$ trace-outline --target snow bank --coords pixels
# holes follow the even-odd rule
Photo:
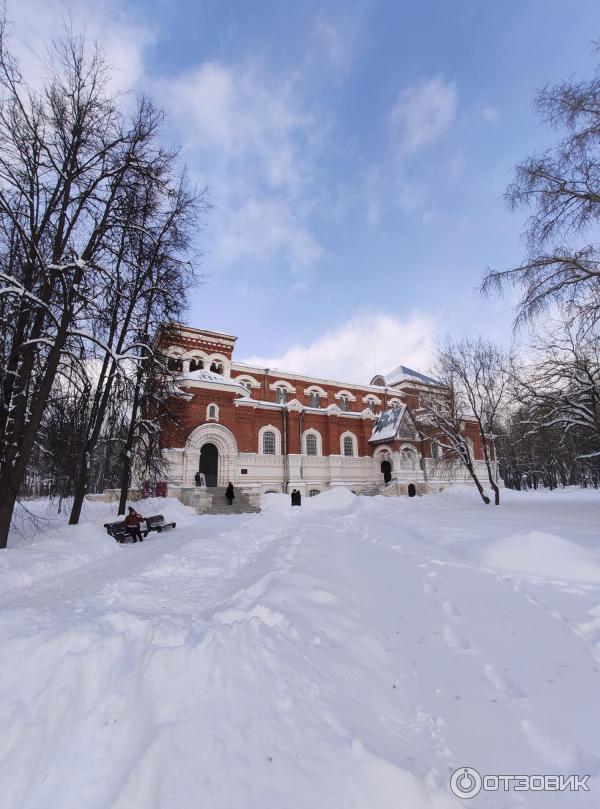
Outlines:
[[[142,514],[161,513],[178,523],[176,530],[137,545],[119,546],[107,537],[101,523],[115,517],[115,505],[87,504],[82,525],[68,529],[64,514],[38,539],[23,539],[1,558],[3,581],[12,581],[13,589],[0,588],[0,659],[4,665],[0,700],[2,809],[353,809],[450,809],[466,805],[449,794],[449,774],[459,766],[473,766],[483,773],[590,773],[590,794],[489,793],[472,802],[493,809],[525,805],[530,809],[596,809],[600,792],[600,585],[595,545],[600,507],[599,496],[507,497],[505,507],[483,506],[474,492],[409,499],[356,497],[342,487],[303,501],[302,508],[291,508],[288,495],[266,495],[261,515],[200,516],[175,501],[161,499],[137,504]]]
[[[337,487],[328,490],[316,496],[303,498],[303,506],[312,511],[330,511],[347,510],[357,503],[357,497],[348,489],[344,487]]]
[[[554,534],[538,531],[516,533],[504,538],[498,539],[486,547],[483,553],[483,562],[490,567],[563,581],[600,583],[600,555],[562,537]]]

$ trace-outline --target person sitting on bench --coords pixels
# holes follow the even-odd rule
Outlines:
[[[141,534],[140,524],[144,519],[140,514],[136,512],[134,508],[130,506],[128,509],[128,514],[124,520],[128,532],[133,538],[134,543],[138,541],[143,542],[142,532]]]

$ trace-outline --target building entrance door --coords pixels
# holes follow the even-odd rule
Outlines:
[[[199,471],[204,474],[207,487],[216,487],[218,484],[218,449],[213,443],[207,443],[202,446],[200,454],[200,464]]]
[[[384,480],[385,484],[389,483],[392,477],[391,470],[392,469],[390,461],[384,460],[381,464],[381,471],[384,476]]]

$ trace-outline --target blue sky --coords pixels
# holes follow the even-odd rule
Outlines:
[[[291,370],[359,381],[402,363],[427,371],[438,340],[446,334],[482,333],[504,343],[510,339],[512,299],[483,301],[474,291],[486,266],[506,267],[520,260],[524,215],[508,213],[501,198],[515,162],[552,141],[553,136],[531,110],[534,91],[550,81],[589,74],[594,64],[590,41],[600,37],[600,11],[597,0],[455,0],[369,0],[344,2],[225,0],[130,2],[25,2],[17,6],[9,0],[8,10],[22,62],[32,70],[44,36],[56,33],[65,14],[92,39],[98,39],[115,65],[119,87],[150,92],[168,111],[165,139],[181,144],[193,180],[208,187],[212,208],[199,239],[206,282],[191,294],[189,323],[238,335],[238,357]]]

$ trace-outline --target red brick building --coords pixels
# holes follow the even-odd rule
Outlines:
[[[169,463],[169,492],[188,502],[199,480],[208,487],[225,486],[230,481],[250,494],[298,489],[302,494],[314,495],[332,486],[346,486],[357,492],[372,490],[388,481],[387,492],[413,494],[440,490],[456,477],[455,465],[451,476],[441,473],[434,441],[427,440],[417,428],[415,414],[422,391],[445,390],[438,381],[400,365],[387,376],[378,375],[367,384],[361,385],[237,363],[234,358],[235,336],[173,324],[163,329],[158,340],[172,370],[177,374],[179,394],[171,401],[177,423],[164,424],[163,452]],[[481,446],[474,423],[465,420],[465,433],[469,436],[476,462],[482,461]]]

